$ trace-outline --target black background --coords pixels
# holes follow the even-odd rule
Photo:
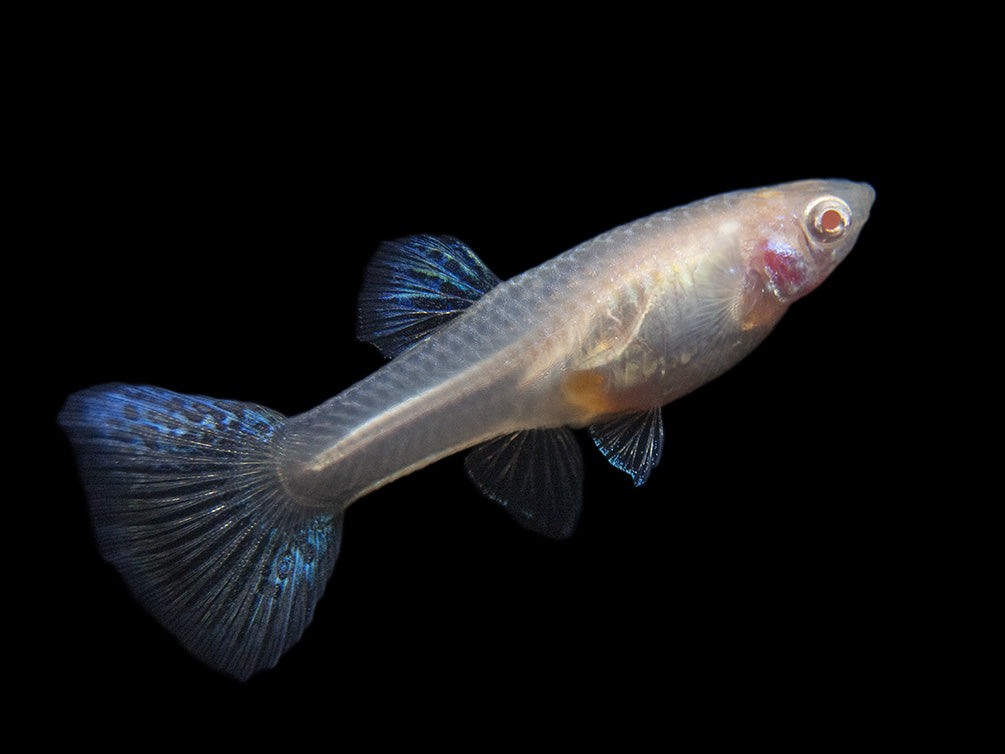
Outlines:
[[[44,220],[31,251],[44,283],[34,301],[39,311],[58,310],[35,341],[44,453],[50,563],[38,672],[56,674],[64,691],[102,707],[143,707],[156,716],[197,710],[251,723],[291,715],[349,723],[381,738],[387,718],[438,737],[475,713],[495,732],[529,719],[589,729],[621,707],[611,726],[658,727],[692,719],[715,730],[768,726],[790,712],[828,729],[846,714],[858,720],[880,714],[888,686],[904,676],[901,606],[918,586],[903,564],[911,545],[910,498],[891,452],[904,429],[896,417],[904,314],[902,218],[912,210],[894,102],[872,109],[855,82],[868,68],[842,69],[841,85],[766,71],[711,75],[685,86],[673,72],[639,82],[596,63],[567,63],[541,74],[468,70],[462,59],[444,59],[433,71],[373,71],[375,54],[324,68],[326,56],[196,59],[169,45],[138,69],[95,51],[96,64],[62,72],[55,113],[42,135]],[[310,628],[277,667],[240,685],[200,665],[134,603],[115,571],[98,556],[69,447],[54,424],[60,404],[71,391],[109,380],[155,384],[178,391],[253,401],[291,415],[308,409],[381,366],[377,350],[354,340],[355,298],[364,265],[380,241],[418,232],[449,233],[466,241],[499,276],[508,278],[616,225],[711,194],[811,176],[870,181],[878,193],[872,216],[852,254],[821,288],[795,306],[761,348],[730,373],[665,409],[666,442],[662,463],[640,490],[584,442],[586,500],[580,527],[568,542],[551,542],[523,530],[473,489],[456,457],[422,470],[362,500],[347,513],[341,556]],[[848,687],[869,690],[851,704]]]

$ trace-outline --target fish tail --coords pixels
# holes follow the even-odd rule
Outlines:
[[[140,603],[196,657],[223,673],[242,679],[271,666],[303,634],[337,558],[341,534],[342,513],[306,507],[284,490],[272,439],[286,418],[255,404],[184,395],[157,388],[111,384],[71,394],[58,418],[74,447],[101,555],[117,568]]]

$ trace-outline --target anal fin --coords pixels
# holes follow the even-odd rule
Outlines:
[[[499,437],[475,447],[465,458],[465,469],[482,493],[502,504],[518,523],[531,530],[549,537],[561,539],[571,535],[577,523],[582,505],[583,487],[583,470],[582,455],[572,430],[565,428],[527,430]]]

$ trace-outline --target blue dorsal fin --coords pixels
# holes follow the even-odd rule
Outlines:
[[[418,235],[383,243],[375,254],[366,271],[358,303],[357,337],[376,346],[386,358],[392,358],[459,314],[501,281],[463,242],[448,236]]]
[[[610,421],[589,426],[589,434],[599,449],[612,465],[630,475],[635,485],[640,486],[646,482],[651,471],[659,462],[663,447],[663,429],[661,409],[657,408],[620,417]]]
[[[571,535],[577,523],[582,504],[583,474],[582,454],[573,433],[567,428],[527,430],[496,438],[475,447],[465,458],[465,469],[481,492],[503,505],[516,521],[528,529],[547,536],[561,539]]]

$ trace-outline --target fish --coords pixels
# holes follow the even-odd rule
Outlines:
[[[584,430],[602,455],[637,487],[647,482],[660,460],[664,443],[663,407],[727,371],[760,344],[791,305],[821,284],[853,248],[869,216],[876,192],[865,182],[808,180],[720,194],[616,227],[504,282],[461,241],[449,236],[416,235],[380,244],[364,274],[358,302],[357,333],[390,361],[312,410],[291,418],[254,403],[183,394],[153,386],[113,383],[70,394],[57,418],[74,451],[100,554],[117,568],[135,598],[195,657],[220,673],[242,680],[274,666],[305,631],[337,561],[347,506],[383,486],[445,457],[465,450],[464,469],[480,493],[502,505],[521,526],[558,540],[573,535],[584,499],[584,465],[575,431]]]

